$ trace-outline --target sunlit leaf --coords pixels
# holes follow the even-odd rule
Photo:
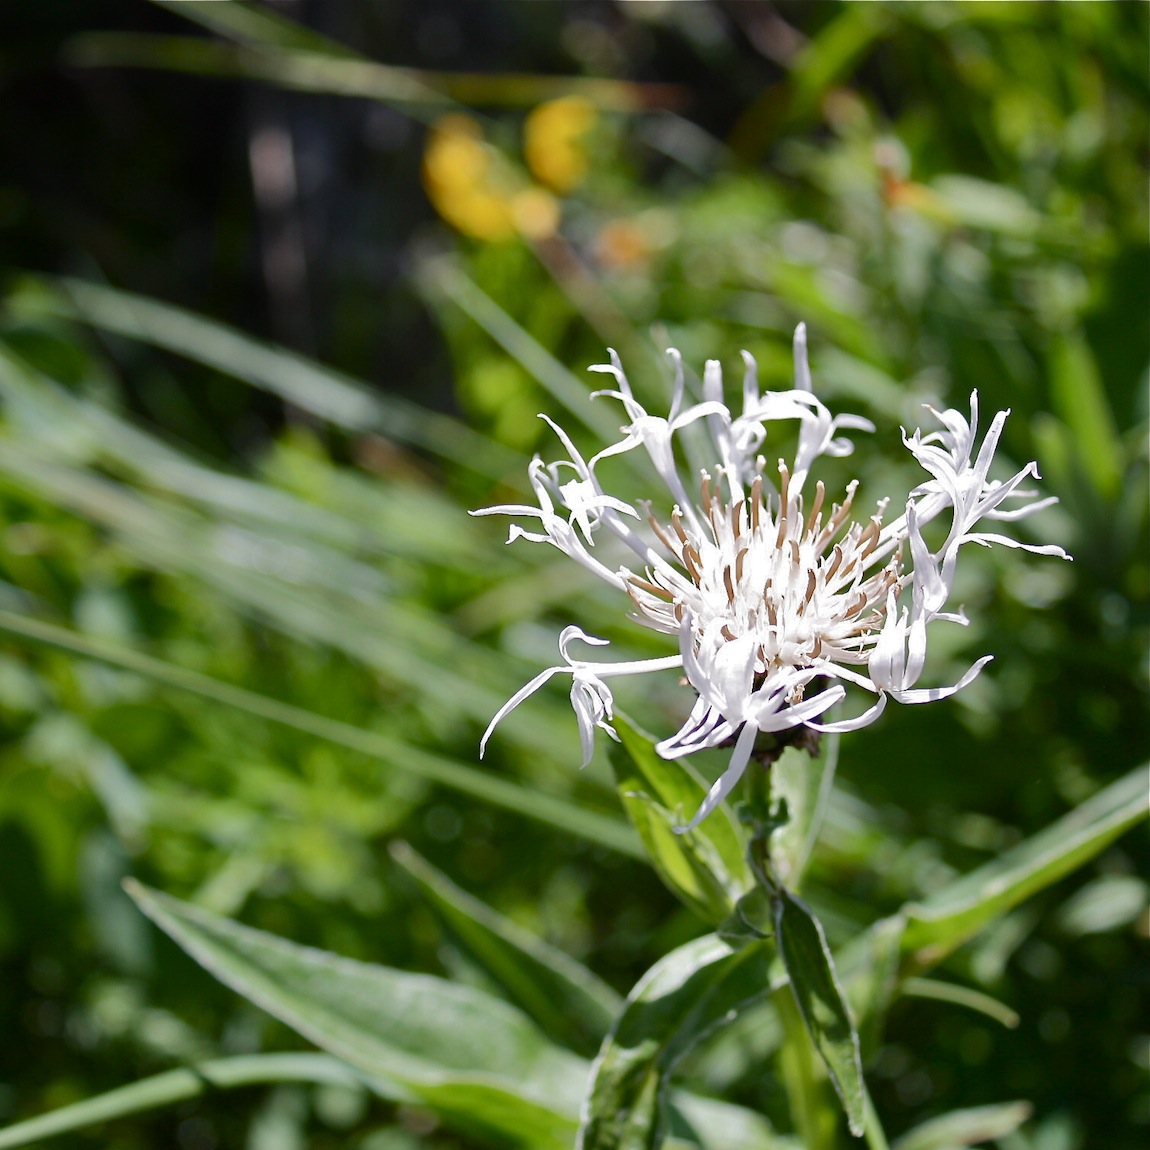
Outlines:
[[[996,917],[1094,857],[1120,835],[1147,817],[1146,787],[1147,767],[1141,766],[1107,787],[1042,831],[1010,849],[992,861],[947,886],[929,898],[906,908],[908,923],[903,942],[904,948],[917,952],[919,962],[935,963]]]
[[[514,1004],[520,1007],[552,1038],[582,1053],[594,1053],[621,1008],[623,999],[584,966],[466,893],[404,843],[392,843],[391,856],[415,880],[434,911],[468,953],[503,990]]]
[[[365,1082],[365,1077],[341,1061],[326,1054],[304,1053],[250,1055],[214,1060],[165,1072],[72,1104],[0,1130],[0,1150],[10,1150],[129,1116],[172,1105],[212,1092],[263,1084],[289,1082],[323,1083],[357,1085]],[[397,1097],[384,1082],[366,1080],[384,1097]],[[406,1092],[399,1092],[398,1101],[406,1097]]]
[[[625,810],[640,835],[653,865],[670,889],[705,920],[715,925],[732,913],[739,898],[752,886],[741,830],[726,807],[718,809],[693,830],[681,833],[707,794],[707,786],[687,762],[663,760],[656,752],[652,740],[619,715],[614,722],[621,742],[610,747],[610,757]]]
[[[971,988],[937,980],[913,977],[903,980],[900,990],[904,995],[952,1003],[980,1013],[1010,1029],[1017,1027],[1021,1018],[1017,1013],[993,997]]]
[[[672,1069],[694,1044],[738,1010],[769,993],[768,969],[771,953],[765,943],[736,950],[711,934],[680,947],[651,968],[636,985],[594,1064],[580,1132],[579,1150],[652,1150],[661,1145],[667,1122],[665,1107]]]
[[[564,1150],[571,1144],[587,1064],[554,1046],[518,1010],[475,989],[429,976],[361,963],[295,944],[235,923],[132,883],[128,890],[142,910],[192,956],[219,979],[320,1046],[373,1078],[388,1082],[446,1116],[455,1125],[487,1137]]]
[[[792,890],[797,890],[819,834],[833,783],[838,751],[838,735],[823,735],[818,755],[811,755],[794,747],[788,747],[770,769],[771,803],[785,803],[787,821],[771,835],[771,857],[781,882]]]

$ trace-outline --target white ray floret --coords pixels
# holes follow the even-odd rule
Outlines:
[[[651,416],[636,400],[617,355],[590,369],[613,377],[616,388],[594,394],[619,400],[628,420],[621,439],[586,461],[562,429],[545,416],[568,456],[550,464],[536,457],[528,470],[537,505],[501,505],[476,511],[538,520],[538,532],[513,525],[508,539],[549,543],[628,596],[637,622],[675,639],[679,653],[662,658],[618,663],[576,659],[568,652],[572,641],[603,647],[607,643],[568,626],[559,638],[563,663],[539,673],[499,710],[482,738],[481,754],[497,722],[553,676],[570,673],[585,766],[592,753],[596,727],[615,737],[609,678],[679,668],[698,698],[679,732],[657,744],[658,753],[669,760],[733,741],[731,762],[689,825],[694,826],[728,796],[748,764],[758,734],[805,726],[821,732],[854,730],[877,719],[889,700],[917,704],[945,698],[968,685],[991,658],[981,658],[952,686],[917,688],[926,660],[928,626],[939,620],[967,623],[962,611],[946,610],[961,546],[997,544],[1069,559],[1060,546],[1027,544],[976,527],[983,519],[1009,523],[1051,504],[1022,485],[1039,477],[1033,461],[1005,482],[988,478],[1008,412],[999,412],[978,444],[978,397],[971,393],[969,419],[957,410],[930,411],[942,429],[902,435],[905,446],[929,476],[909,493],[900,516],[886,523],[888,500],[863,517],[854,509],[858,482],[849,483],[839,500],[830,502],[822,480],[808,490],[809,472],[822,456],[846,457],[854,447],[841,431],[874,429],[870,421],[854,415],[833,416],[812,392],[803,324],[794,339],[795,388],[760,392],[754,359],[746,352],[742,412],[736,416],[724,402],[719,361],[706,363],[702,401],[684,406],[685,389],[679,352],[667,352],[675,375],[668,417]],[[643,449],[666,493],[634,505],[605,492],[595,471],[603,459]],[[773,422],[798,422],[794,459],[768,469],[764,453]],[[678,460],[675,445],[690,435],[703,438],[708,467],[688,481]],[[871,693],[874,702],[853,718],[824,722],[825,713],[845,697],[847,684]],[[937,519],[946,538],[933,552],[921,532]]]

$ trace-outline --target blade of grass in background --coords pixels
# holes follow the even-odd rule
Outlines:
[[[414,772],[430,780],[634,857],[642,857],[642,851],[629,829],[621,821],[527,789],[489,773],[413,748],[390,736],[357,728],[136,652],[91,639],[52,624],[0,610],[0,631],[127,670],[168,686],[187,691],[386,762],[390,767]]]
[[[496,479],[520,463],[518,457],[455,420],[390,395],[369,390],[356,380],[286,349],[267,344],[222,323],[152,299],[91,282],[72,279],[30,279],[7,300],[14,315],[59,315],[171,351],[262,389],[349,432],[374,432],[422,447]]]
[[[4,1128],[0,1128],[0,1150],[11,1150],[136,1114],[174,1105],[217,1091],[288,1082],[323,1083],[354,1086],[364,1084],[365,1078],[345,1063],[326,1054],[306,1053],[274,1053],[222,1058],[168,1071]]]

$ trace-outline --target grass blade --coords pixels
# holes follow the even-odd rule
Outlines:
[[[213,1091],[284,1082],[329,1083],[354,1085],[364,1083],[364,1076],[337,1059],[325,1054],[309,1053],[280,1053],[243,1056],[213,1060],[165,1072],[0,1129],[0,1150],[11,1150],[116,1119],[183,1102]],[[391,1097],[382,1081],[367,1082],[385,1096]]]
[[[0,631],[140,674],[163,685],[187,691],[386,762],[392,768],[411,771],[437,783],[633,857],[642,857],[642,850],[629,828],[617,819],[526,788],[470,766],[410,746],[382,733],[367,731],[127,649],[100,642],[59,626],[0,610]]]

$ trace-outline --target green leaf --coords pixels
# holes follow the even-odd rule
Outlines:
[[[272,394],[346,430],[356,432],[372,431],[427,449],[467,465],[496,479],[518,463],[519,458],[453,419],[368,388],[352,378],[287,349],[262,342],[223,323],[159,301],[103,285],[67,278],[56,280],[29,277],[9,299],[9,306],[17,316],[55,315],[75,320],[179,354]]]
[[[912,977],[902,981],[901,990],[904,995],[952,1003],[986,1015],[1009,1029],[1018,1027],[1020,1017],[1016,1012],[991,996],[967,987],[937,980]]]
[[[579,1150],[652,1150],[661,1145],[668,1119],[664,1106],[673,1067],[698,1041],[740,1009],[770,993],[768,970],[772,951],[764,942],[736,950],[712,934],[685,944],[658,962],[638,981],[594,1065],[578,1142]]]
[[[297,945],[227,920],[129,881],[129,892],[143,911],[217,978],[332,1054],[443,1115],[451,1124],[480,1136],[558,1150],[572,1144],[586,1062],[554,1046],[515,1008],[475,989],[428,976],[365,964]]]
[[[0,610],[0,631],[140,674],[154,681],[189,692],[384,761],[392,768],[410,771],[453,789],[554,826],[634,857],[640,857],[640,849],[628,827],[617,819],[578,807],[570,801],[532,791],[492,774],[407,745],[392,736],[362,729],[125,648],[94,640],[53,624]]]
[[[1095,358],[1088,343],[1079,332],[1055,335],[1050,348],[1048,366],[1055,410],[1066,426],[1073,429],[1076,455],[1080,466],[1099,496],[1107,500],[1114,500],[1120,489],[1124,454],[1111,409]]]
[[[777,889],[775,897],[776,942],[791,984],[794,997],[809,1032],[826,1065],[846,1112],[850,1131],[860,1137],[865,1127],[865,1093],[863,1084],[859,1040],[836,975],[832,958],[821,924],[805,904],[782,887]]]
[[[1146,783],[1148,766],[1143,765],[1110,785],[1047,828],[928,898],[904,909],[909,922],[903,939],[904,950],[916,951],[917,962],[928,966],[940,960],[991,921],[1094,857],[1121,834],[1147,817]]]
[[[1032,1106],[1024,1100],[1007,1103],[965,1109],[942,1115],[911,1129],[893,1144],[892,1150],[958,1150],[994,1139],[1007,1137],[1021,1126],[1032,1114]]]
[[[691,832],[679,833],[702,803],[708,787],[686,762],[664,760],[656,753],[653,741],[618,714],[614,724],[621,742],[610,747],[610,757],[623,805],[659,875],[676,896],[709,923],[717,924],[731,915],[739,899],[753,886],[740,827],[726,807],[720,807]]]
[[[582,1053],[594,1054],[623,1004],[621,997],[584,966],[464,892],[405,843],[395,842],[390,846],[392,857],[417,884],[439,918],[465,949],[502,988],[513,1003],[526,1012],[551,1038]]]
[[[344,57],[361,58],[358,53],[262,5],[238,2],[233,0],[150,0],[156,5],[231,39],[256,46],[320,51]]]
[[[616,420],[605,410],[587,402],[592,388],[573,373],[514,319],[449,257],[426,258],[418,265],[416,283],[430,304],[448,300],[480,327],[531,375],[555,401],[590,430],[608,441],[613,440],[617,431]]]
[[[812,755],[795,747],[788,747],[770,769],[770,781],[772,804],[785,802],[788,817],[784,825],[773,833],[770,840],[771,858],[781,883],[795,892],[799,889],[802,877],[818,837],[832,790],[838,751],[838,735],[822,735],[818,755]]]
[[[342,1062],[328,1055],[311,1053],[281,1053],[244,1056],[214,1060],[168,1071],[75,1103],[0,1130],[0,1150],[11,1150],[63,1134],[85,1129],[112,1120],[171,1105],[201,1096],[205,1093],[267,1083],[296,1082],[355,1084],[366,1082],[364,1077]],[[367,1080],[367,1084],[388,1098],[386,1084]]]

